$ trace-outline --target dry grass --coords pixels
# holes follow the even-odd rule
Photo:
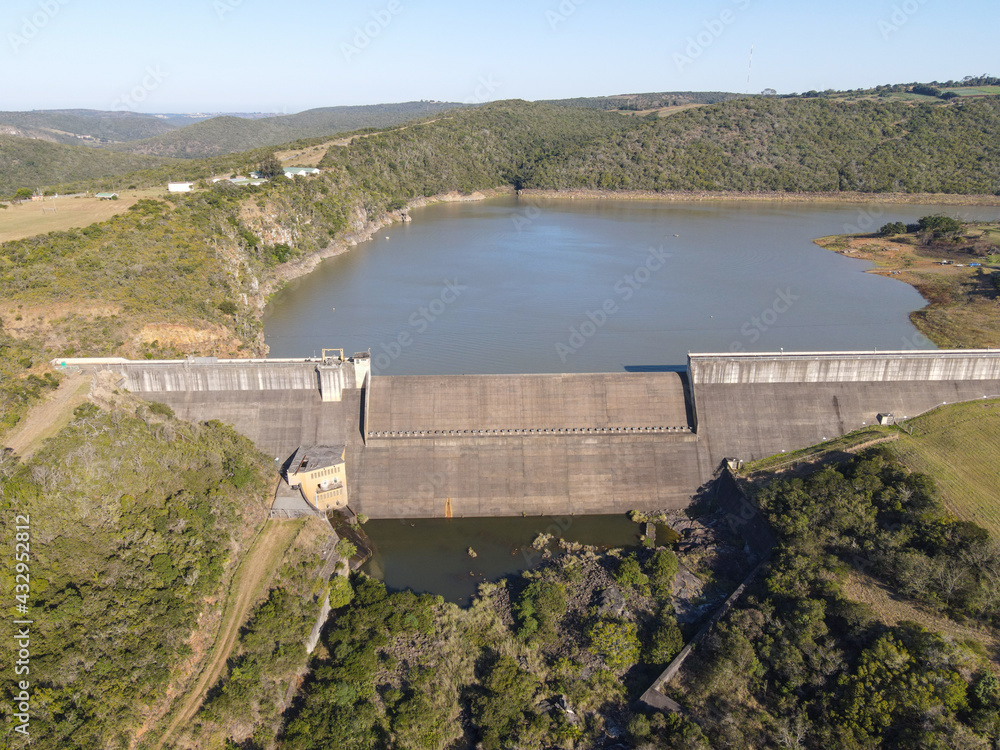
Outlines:
[[[1000,645],[994,632],[984,629],[962,625],[941,614],[903,597],[877,580],[858,571],[854,571],[843,584],[842,593],[849,599],[870,606],[879,620],[888,625],[896,625],[902,622],[915,622],[929,629],[951,637],[960,642],[968,640],[977,641],[983,645],[992,662],[997,665]]]
[[[189,723],[203,702],[207,690],[218,680],[235,645],[241,628],[250,613],[252,605],[267,591],[267,585],[305,524],[301,521],[274,521],[268,520],[245,556],[233,579],[225,607],[225,612],[207,662],[195,682],[182,697],[182,702],[175,702],[170,722],[156,747],[161,748],[181,726]]]
[[[985,399],[980,401],[944,406],[908,421],[907,427],[912,429],[912,435],[904,434],[890,446],[902,462],[912,470],[933,475],[938,482],[945,505],[959,519],[975,522],[989,531],[995,538],[1000,539],[1000,399]]]
[[[952,250],[919,246],[906,239],[895,240],[878,237],[841,235],[816,239],[816,244],[845,255],[871,261],[876,266],[868,272],[890,277],[913,286],[929,303],[926,307],[911,314],[910,319],[920,331],[938,346],[945,348],[987,348],[1000,346],[1000,296],[992,284],[992,275],[1000,272],[990,268],[969,268],[965,263],[990,261]],[[995,225],[978,225],[968,236],[973,239],[1000,231]],[[955,265],[937,265],[940,260],[951,260]]]
[[[141,198],[162,197],[164,189],[122,191],[119,200],[103,200],[92,197],[60,197],[9,205],[7,209],[0,209],[0,243],[54,231],[61,231],[88,226],[97,222],[105,221],[125,211]]]
[[[56,391],[50,394],[41,402],[33,406],[28,413],[4,439],[3,445],[12,449],[23,461],[27,461],[43,444],[46,439],[53,437],[71,422],[74,409],[86,402],[93,380],[91,375],[73,373],[62,381]]]

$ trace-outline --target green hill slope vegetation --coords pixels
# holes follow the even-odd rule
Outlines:
[[[291,115],[254,119],[226,116],[209,119],[149,139],[111,146],[114,150],[138,154],[185,158],[200,158],[240,152],[288,143],[292,141],[370,128],[386,128],[414,120],[433,116],[464,105],[441,102],[408,102],[408,103],[318,108]]]
[[[603,97],[587,97],[553,100],[543,100],[538,103],[562,106],[610,111],[642,111],[695,104],[712,104],[733,99],[740,98],[739,94],[723,92],[658,92],[652,93],[626,94]]]
[[[975,623],[995,634],[1000,617],[996,586],[1000,570],[1000,552],[983,528],[951,518],[941,503],[932,477],[908,472],[884,446],[838,467],[825,467],[805,479],[777,479],[760,490],[757,501],[780,540],[762,581],[716,631],[685,668],[686,680],[680,697],[716,747],[888,748],[989,747],[1000,738],[1000,691],[989,659],[998,659],[977,642],[960,642],[912,622],[885,626],[871,609],[844,595],[843,583],[853,571],[876,578],[897,597],[914,600],[933,611]]]
[[[871,102],[836,102],[808,99],[742,99],[679,113],[669,118],[647,121],[595,142],[588,149],[547,159],[537,164],[526,186],[552,189],[583,187],[607,189],[838,192],[842,191],[1000,194],[1000,97],[987,97],[958,106]]]
[[[54,355],[69,356],[79,352],[97,355],[131,351],[133,355],[153,354],[156,348],[143,350],[136,336],[147,323],[167,323],[215,332],[216,348],[235,348],[237,330],[248,343],[255,337],[255,324],[247,322],[232,301],[241,288],[240,279],[231,276],[222,254],[212,250],[225,235],[225,212],[213,212],[205,197],[194,201],[179,201],[177,206],[147,198],[112,220],[83,229],[57,232],[0,245],[0,278],[8,327],[18,314],[35,324],[19,330],[21,335],[46,344]],[[233,273],[255,262],[247,255],[235,262]]]
[[[142,169],[169,165],[170,161],[156,157],[114,153],[84,146],[69,146],[38,139],[22,138],[0,135],[0,198],[13,196],[17,188],[29,188],[33,190],[87,180],[127,175]]]
[[[196,426],[174,420],[166,407],[117,396],[102,409],[89,402],[78,408],[73,422],[24,465],[9,456],[0,457],[0,496],[5,520],[0,530],[5,548],[14,551],[14,514],[28,518],[30,591],[27,618],[31,625],[31,737],[33,746],[51,748],[127,747],[150,705],[162,697],[176,667],[193,655],[191,644],[212,635],[205,633],[191,641],[200,622],[209,622],[238,555],[263,519],[268,487],[264,478],[271,462],[231,429],[217,422]],[[4,591],[13,596],[14,566],[6,567]],[[12,663],[9,637],[2,646],[5,662]],[[6,721],[3,734],[13,744],[12,722]]]
[[[162,135],[178,127],[165,118],[125,111],[104,111],[80,109],[65,110],[11,111],[0,112],[0,124],[9,125],[38,132],[39,135],[65,144],[81,144],[81,139],[76,136],[86,136],[86,143],[130,141]]]

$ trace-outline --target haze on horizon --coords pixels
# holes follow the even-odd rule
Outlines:
[[[758,91],[771,87],[781,93],[869,87],[883,83],[959,79],[966,75],[993,74],[997,6],[987,0],[973,0],[957,5],[918,0],[816,4],[727,0],[701,6],[640,0],[614,5],[596,0],[492,0],[482,3],[369,0],[357,3],[292,0],[277,6],[257,0],[177,0],[169,4],[115,3],[105,0],[10,0],[0,26],[0,63],[7,74],[0,110],[83,108],[145,112],[295,112],[316,107],[434,99],[466,103],[515,98],[532,100],[654,91]],[[751,45],[754,50],[749,85],[747,79]]]

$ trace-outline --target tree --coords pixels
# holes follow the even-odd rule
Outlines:
[[[337,609],[350,603],[353,599],[354,593],[349,581],[344,576],[336,576],[330,581],[329,597],[329,601],[331,609]]]
[[[33,191],[28,188],[18,188],[14,195],[14,200],[19,202],[30,199],[33,195]]]
[[[614,574],[614,578],[620,585],[632,588],[644,595],[649,595],[649,579],[646,574],[642,572],[640,565],[634,555],[630,555],[622,560]]]
[[[933,235],[934,238],[938,238],[959,233],[963,225],[959,220],[943,215],[934,215],[920,218],[918,222],[919,231]]]
[[[357,554],[357,547],[353,543],[346,539],[340,539],[335,546],[335,552],[343,558],[345,559],[349,559],[353,557]]]
[[[280,161],[273,152],[263,159],[258,168],[257,171],[260,176],[267,179],[271,179],[285,175]]]
[[[889,236],[906,233],[907,229],[906,224],[897,221],[884,224],[879,231],[880,236]]]
[[[539,685],[536,677],[520,668],[513,658],[505,655],[498,658],[483,681],[483,692],[472,699],[472,710],[474,719],[482,734],[482,747],[486,750],[498,750],[515,737],[524,724]]]
[[[683,648],[683,637],[675,619],[669,611],[664,611],[661,616],[653,631],[646,649],[646,662],[655,665],[661,665],[670,662]]]

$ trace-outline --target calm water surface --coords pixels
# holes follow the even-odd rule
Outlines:
[[[391,588],[434,593],[460,604],[468,604],[481,583],[537,566],[543,560],[541,553],[531,547],[531,543],[539,533],[547,533],[570,541],[610,548],[637,545],[640,527],[623,516],[580,516],[478,519],[438,519],[369,521],[364,528],[376,545],[378,551],[365,567],[368,573],[384,581]],[[468,554],[470,546],[476,554],[475,559]]]
[[[345,255],[324,261],[315,272],[288,285],[268,306],[263,324],[272,356],[309,356],[326,347],[343,347],[349,352],[371,350],[377,375],[545,372],[612,372],[624,369],[684,365],[689,351],[929,348],[908,320],[908,313],[923,306],[921,295],[903,282],[864,273],[869,264],[818,248],[811,240],[834,233],[872,231],[888,221],[911,221],[932,213],[997,220],[997,208],[724,202],[674,202],[531,200],[505,198],[476,203],[442,204],[413,211],[411,224],[391,226]],[[464,604],[482,581],[519,571],[536,562],[529,545],[537,532],[572,521],[561,535],[584,542],[619,546],[633,543],[637,528],[623,517],[570,519],[471,519],[371,522],[365,526],[379,550],[367,570],[394,587],[434,592]]]
[[[689,351],[925,348],[906,315],[925,304],[914,288],[895,280],[863,273],[869,264],[818,248],[811,240],[827,234],[874,229],[890,220],[910,221],[937,211],[997,219],[997,208],[726,202],[584,201],[502,198],[477,203],[441,204],[412,211],[413,223],[390,226],[349,253],[323,262],[318,269],[277,294],[264,315],[265,335],[273,356],[306,356],[330,346],[371,353],[379,375],[619,371],[632,366],[683,365]]]

